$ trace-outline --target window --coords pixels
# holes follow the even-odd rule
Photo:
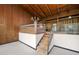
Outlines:
[[[62,19],[64,20],[60,19],[62,20],[57,23],[54,23],[52,28],[53,32],[68,33],[69,34],[79,34],[79,18],[75,18],[71,19]]]

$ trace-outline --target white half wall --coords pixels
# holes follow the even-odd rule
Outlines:
[[[20,41],[36,49],[36,47],[38,43],[41,39],[44,33],[39,34],[35,34],[25,33],[19,32],[19,41]]]
[[[77,51],[79,51],[79,35],[66,34],[55,34],[54,32],[53,37],[54,41],[54,45],[60,46],[66,48]]]

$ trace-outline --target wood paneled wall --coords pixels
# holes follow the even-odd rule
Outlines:
[[[30,15],[23,10],[19,5],[0,5],[0,44],[2,44],[10,42],[17,41],[18,40],[18,36],[19,30],[20,25],[27,24],[28,24],[32,23],[31,19],[31,15]]]

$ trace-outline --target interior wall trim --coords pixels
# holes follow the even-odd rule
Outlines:
[[[19,40],[19,42],[24,43],[22,44],[26,45],[34,50],[36,50],[36,49],[32,47],[27,44],[26,44]]]
[[[44,36],[44,34],[36,46],[36,50],[42,40]]]
[[[79,51],[77,51],[66,48],[60,46],[54,45],[54,47],[56,47],[67,50],[74,52],[79,53]]]
[[[50,50],[50,52],[49,50],[47,54],[48,56],[54,47],[53,45],[51,49]]]

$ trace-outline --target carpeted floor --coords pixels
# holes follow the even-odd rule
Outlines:
[[[33,49],[22,43],[18,41],[17,42],[7,43],[9,44],[0,45],[0,55],[35,55],[36,53],[37,52]]]
[[[78,53],[71,51],[60,48],[56,47],[54,47],[50,53],[49,55],[79,55],[79,53]]]

